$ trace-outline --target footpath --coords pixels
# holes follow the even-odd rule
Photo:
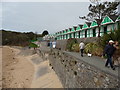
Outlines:
[[[114,69],[113,71],[110,66],[109,68],[107,67],[105,67],[105,62],[106,60],[100,57],[96,56],[89,57],[86,55],[83,56],[85,57],[81,57],[80,53],[72,52],[63,51],[66,53],[69,55],[70,55],[78,59],[79,60],[81,60],[86,63],[89,64],[102,71],[112,75],[116,77],[118,77],[119,73],[120,72],[118,72],[120,67],[116,67],[115,71]]]

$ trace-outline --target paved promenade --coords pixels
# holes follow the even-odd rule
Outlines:
[[[111,67],[107,68],[106,66],[105,68],[105,59],[104,59],[100,57],[95,56],[89,57],[86,55],[83,56],[85,57],[81,57],[80,53],[73,52],[69,52],[63,51],[66,53],[78,59],[79,60],[81,60],[99,69],[100,70],[101,70],[107,73],[115,76],[118,77],[118,70],[120,67],[118,68],[117,66],[115,70],[112,70]]]

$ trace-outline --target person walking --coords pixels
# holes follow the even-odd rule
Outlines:
[[[56,48],[56,41],[54,41],[52,42],[53,48]]]
[[[85,46],[85,45],[82,40],[81,43],[79,45],[81,53],[82,58],[83,57],[83,53]]]
[[[52,48],[52,41],[50,41],[50,48]]]
[[[105,64],[105,68],[106,66],[107,68],[109,63],[111,67],[114,71],[115,69],[114,65],[113,67],[112,57],[116,49],[116,47],[114,47],[114,41],[112,40],[110,40],[108,44],[106,46],[104,50],[104,55],[103,53],[104,57],[106,53],[107,57],[107,60]]]

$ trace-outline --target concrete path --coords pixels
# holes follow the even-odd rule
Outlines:
[[[109,68],[105,67],[105,62],[106,60],[96,56],[89,57],[86,55],[83,56],[85,57],[81,57],[80,53],[73,52],[69,52],[63,51],[66,53],[69,55],[70,55],[78,59],[79,60],[81,60],[99,69],[105,72],[115,76],[116,77],[118,77],[118,67],[116,67],[116,70],[112,70],[109,66]]]

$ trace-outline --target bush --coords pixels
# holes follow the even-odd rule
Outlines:
[[[72,51],[79,52],[79,48],[80,50],[79,46],[79,45],[80,44],[76,43],[72,45]]]
[[[105,34],[101,37],[100,44],[102,47],[106,47],[105,46],[109,41],[110,40],[118,41],[120,44],[120,29],[116,30],[115,31],[108,34]]]
[[[67,40],[66,50],[67,49],[69,51],[73,51],[72,48],[73,45],[77,43],[78,43],[76,39],[75,38],[71,38]]]
[[[30,43],[29,47],[33,48],[37,48],[39,46],[33,43]]]
[[[85,47],[84,53],[85,52],[86,53],[90,52],[92,54],[97,56],[101,56],[103,52],[103,48],[101,47],[96,43],[88,43]]]

